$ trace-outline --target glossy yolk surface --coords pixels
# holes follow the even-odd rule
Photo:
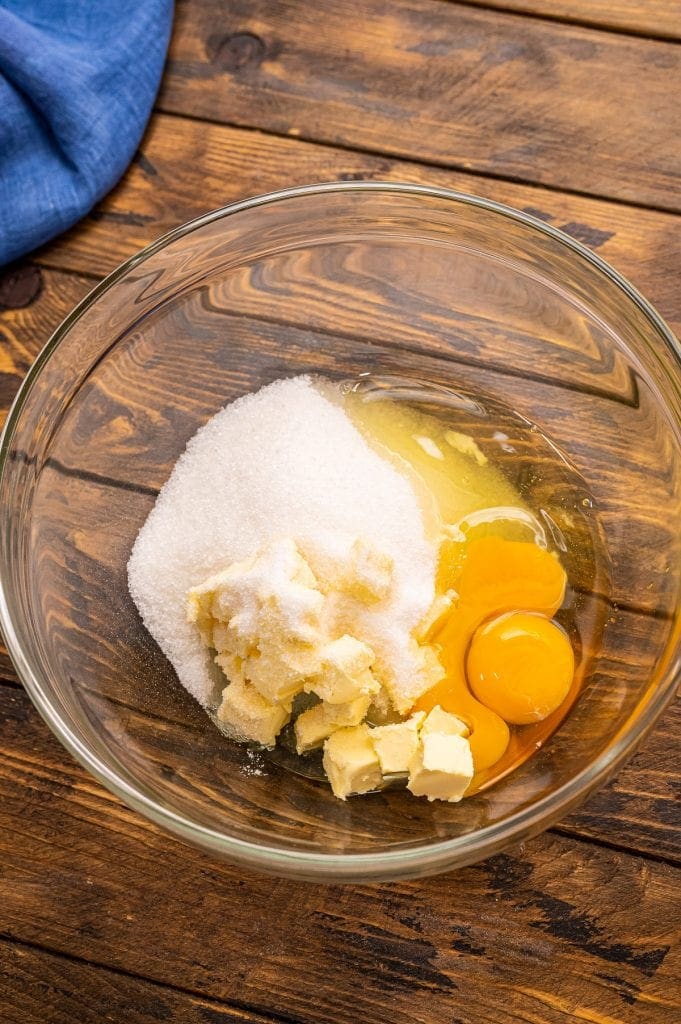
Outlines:
[[[512,612],[484,624],[473,635],[467,657],[467,677],[473,694],[489,709],[495,712],[509,723],[523,725],[542,720],[562,704],[569,692],[574,672],[574,655],[569,639],[558,625],[540,615],[523,612]]]
[[[455,588],[462,602],[473,604],[487,612],[486,617],[506,611],[520,609],[537,612],[551,618],[563,603],[566,584],[566,575],[558,559],[546,550],[533,543],[506,540],[497,536],[487,536],[464,545],[447,540],[441,552],[437,586],[444,585],[443,589]]]
[[[499,657],[509,647],[494,633],[483,637],[476,653],[475,668],[482,675],[478,697],[483,697],[484,704],[470,692],[466,671],[466,660],[471,639],[482,624],[508,612],[534,612],[531,624],[535,631],[540,615],[548,618],[540,620],[556,631],[569,646],[569,642],[562,632],[547,620],[562,604],[567,579],[560,562],[551,554],[533,543],[506,540],[494,535],[467,542],[445,541],[441,546],[436,589],[442,593],[452,590],[457,594],[454,606],[431,628],[427,640],[437,646],[446,674],[442,681],[420,698],[414,708],[427,711],[438,705],[463,719],[471,730],[470,742],[476,772],[480,772],[496,763],[504,754],[510,739],[508,726],[499,711],[509,709],[496,699],[489,705],[487,680],[491,678]],[[534,650],[546,650],[547,644],[529,638],[525,643]],[[540,672],[535,678],[541,687],[543,677]],[[533,701],[536,687],[534,682],[529,702]],[[558,692],[561,686],[551,684],[552,692]],[[488,654],[491,658],[489,672],[486,663]]]

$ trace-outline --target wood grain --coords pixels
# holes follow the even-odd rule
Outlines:
[[[664,715],[631,762],[621,769],[610,783],[590,797],[585,804],[559,825],[560,830],[586,838],[610,842],[654,856],[667,857],[681,866],[681,775],[679,771],[679,760],[681,728],[681,701],[677,700]]]
[[[29,367],[54,330],[76,304],[92,288],[93,282],[77,275],[46,272],[26,261],[23,265],[0,272],[0,429],[4,423],[8,409]]]
[[[384,153],[668,209],[679,210],[679,111],[674,83],[681,81],[681,53],[672,44],[629,37],[433,0],[367,0],[358,19],[356,5],[346,0],[318,8],[313,18],[306,0],[234,0],[227,11],[220,0],[198,0],[180,5],[159,105],[164,110]]]
[[[681,39],[681,11],[678,0],[464,0],[468,4],[494,10],[515,12],[581,24],[592,27],[625,31],[651,37]]]
[[[10,1024],[180,1021],[195,1024],[549,1024],[670,1024],[681,1018],[681,949],[677,910],[680,885],[679,738],[681,705],[671,707],[632,761],[554,832],[453,876],[393,885],[309,886],[255,877],[180,845],[119,803],[69,759],[16,684],[0,686],[0,1018]],[[426,0],[311,5],[305,0],[184,0],[181,4],[161,106],[123,183],[79,226],[27,263],[0,274],[0,423],[29,363],[60,320],[100,277],[156,236],[214,206],[287,185],[334,179],[410,180],[482,194],[532,213],[590,245],[633,281],[680,332],[681,235],[678,216],[626,203],[678,210],[678,86],[681,58],[671,44],[560,24],[559,19],[660,37],[681,35],[678,4],[669,0],[465,0],[461,4]],[[96,692],[108,685],[102,666],[114,656],[142,669],[110,627],[80,683],[94,713],[105,708],[124,745],[135,735],[171,779],[178,742],[199,744],[206,770],[195,779],[198,797],[233,782],[199,710],[177,685],[151,695],[157,717],[141,713],[132,677],[126,706]],[[103,587],[101,540],[84,532],[71,535],[76,555],[68,564],[74,622],[60,657],[76,650],[86,627],[88,597]],[[661,622],[625,609],[630,625],[615,674],[630,679],[640,650]],[[277,372],[276,338],[315,324],[267,324],[250,325],[264,337],[257,372]],[[625,413],[629,382],[610,372],[607,387],[616,401],[592,395],[602,420]],[[95,475],[89,484],[103,510],[113,488]],[[183,411],[165,421],[166,432],[190,427]],[[573,392],[541,383],[559,406]],[[0,679],[12,671],[0,643]],[[422,355],[424,338],[402,339]],[[319,332],[318,352],[337,343]],[[644,433],[654,426],[644,415],[635,426]]]
[[[230,868],[165,837],[102,790],[73,764],[38,722],[23,694],[0,692],[3,698],[2,758],[0,762],[0,890],[3,930],[18,940],[45,945],[57,952],[106,964],[261,1014],[312,1024],[332,1018],[336,1024],[384,1024],[388,996],[392,1024],[490,1020],[497,1024],[567,1024],[576,1020],[629,1024],[670,1024],[679,1010],[680,957],[678,923],[670,912],[678,877],[677,869],[548,834],[522,848],[453,875],[418,882],[343,888],[271,881]]]
[[[58,274],[42,270],[30,262],[0,271],[0,430],[4,424],[7,413],[21,382],[33,360],[59,324],[81,298],[91,289],[93,281],[71,274]],[[14,672],[0,633],[0,678],[14,678]]]
[[[139,153],[122,182],[89,217],[38,254],[41,264],[101,276],[161,234],[209,210],[246,197],[287,186],[325,180],[390,180],[428,184],[481,195],[523,210],[559,228],[595,250],[635,284],[677,331],[681,333],[681,295],[677,284],[681,271],[681,233],[676,215],[629,208],[620,204],[551,192],[539,188],[478,177],[386,157],[378,157],[227,127],[197,123],[186,119],[157,115],[152,121]]]
[[[119,1024],[149,1024],[159,1022],[170,1024],[269,1024],[280,1019],[232,1007],[225,1003],[182,992],[107,968],[5,940],[0,940],[0,1003],[3,1024],[98,1024],[106,1020]]]

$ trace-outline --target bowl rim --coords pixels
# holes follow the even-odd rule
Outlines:
[[[674,630],[667,645],[664,672],[638,719],[624,723],[610,746],[562,786],[500,822],[451,838],[402,849],[370,853],[326,853],[287,849],[241,839],[200,824],[149,797],[101,760],[73,731],[23,651],[10,609],[7,583],[0,574],[0,628],[18,677],[41,716],[73,757],[121,801],[178,837],[244,865],[282,875],[320,880],[355,881],[416,876],[466,865],[484,858],[553,824],[608,776],[631,753],[672,700],[681,677],[680,629]],[[127,273],[175,241],[208,224],[246,210],[302,197],[332,193],[382,192],[436,198],[491,211],[541,233],[566,246],[620,288],[656,329],[681,370],[681,344],[652,305],[618,272],[594,252],[559,229],[535,217],[498,202],[455,190],[405,182],[371,181],[331,181],[276,190],[220,207],[174,228],[130,257],[99,282],[61,322],[31,365],[16,394],[0,437],[0,481],[5,474],[10,446],[17,419],[42,368],[81,316]],[[681,387],[670,377],[671,387],[680,394]]]

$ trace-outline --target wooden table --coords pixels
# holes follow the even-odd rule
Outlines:
[[[459,873],[422,882],[348,887],[275,882],[231,868],[172,840],[118,802],[75,765],[39,719],[0,648],[0,1020],[3,1024],[125,1022],[337,1024],[520,1024],[671,1022],[681,1020],[679,744],[681,709],[672,706],[631,763],[583,808],[535,841]],[[681,322],[681,212],[679,129],[681,6],[678,0],[337,0],[324,4],[293,0],[189,0],[179,5],[165,78],[147,134],[123,182],[76,228],[0,277],[0,417],[5,412],[29,364],[61,319],[101,276],[154,237],[208,209],[281,186],[324,180],[381,179],[427,182],[484,195],[533,213],[593,247],[644,292],[678,332]]]

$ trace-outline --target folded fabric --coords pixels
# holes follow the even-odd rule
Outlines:
[[[118,181],[130,161],[142,136],[160,81],[172,20],[172,0],[0,0],[0,265],[9,262],[65,230],[83,216]]]

